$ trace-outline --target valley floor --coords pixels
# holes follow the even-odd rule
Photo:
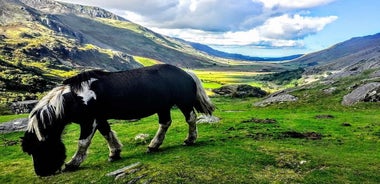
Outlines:
[[[54,176],[40,178],[34,174],[31,157],[21,152],[18,140],[22,133],[2,134],[0,142],[0,183],[124,183],[131,182],[142,183],[146,182],[151,183],[380,183],[380,154],[380,115],[379,103],[359,104],[353,107],[344,107],[335,102],[328,103],[323,100],[313,103],[303,101],[274,105],[267,107],[253,107],[253,103],[259,100],[255,98],[237,99],[218,97],[212,99],[218,108],[214,115],[222,119],[219,123],[209,124],[198,124],[199,137],[195,146],[182,146],[182,141],[186,138],[187,126],[181,113],[176,109],[172,110],[173,123],[168,132],[165,140],[158,153],[149,154],[145,153],[147,142],[134,140],[135,136],[141,133],[148,134],[151,139],[157,130],[157,117],[153,116],[136,122],[112,121],[112,127],[116,132],[124,145],[122,153],[122,160],[112,163],[107,162],[108,149],[105,141],[100,134],[96,133],[87,158],[78,171],[62,173]],[[78,125],[72,124],[67,127],[64,133],[63,139],[66,146],[68,158],[75,152],[79,129]],[[139,161],[143,166],[137,171],[117,180],[105,174],[110,172]]]

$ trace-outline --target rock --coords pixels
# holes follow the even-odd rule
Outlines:
[[[350,93],[344,96],[343,98],[342,105],[344,105],[348,106],[353,105],[359,102],[379,102],[380,100],[380,82],[372,82],[360,86],[355,89]]]
[[[13,102],[10,106],[11,109],[13,113],[18,114],[20,114],[29,113],[34,107],[38,102],[38,100],[29,100],[25,101]]]
[[[114,171],[107,173],[106,176],[116,176],[124,173],[128,173],[132,171],[137,168],[141,168],[142,167],[142,163],[141,162],[138,162],[134,163],[130,165],[124,167],[120,169],[118,169]]]
[[[280,93],[278,94],[272,95],[262,101],[254,103],[254,106],[266,106],[275,103],[290,102],[299,100],[297,99],[299,98],[292,95],[285,93]]]
[[[28,122],[28,118],[22,118],[14,120],[13,120],[9,122],[3,123],[0,124],[0,133],[8,133],[18,131],[25,131],[27,127]]]
[[[148,134],[141,133],[137,135],[136,135],[134,139],[136,143],[140,143],[144,144],[149,141],[150,135]]]
[[[218,123],[220,120],[221,119],[215,116],[203,115],[199,116],[197,119],[197,123]]]
[[[335,87],[331,87],[327,89],[324,89],[323,92],[325,94],[327,94],[329,95],[336,91],[337,88]]]
[[[376,71],[371,74],[370,75],[371,78],[379,78],[380,76],[380,69]]]
[[[246,84],[241,84],[239,85],[226,85],[216,89],[211,90],[218,95],[225,96],[240,98],[251,97],[262,97],[268,94],[264,91],[262,89],[258,87],[254,87]]]

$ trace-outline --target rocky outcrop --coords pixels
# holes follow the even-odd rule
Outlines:
[[[268,94],[264,91],[258,87],[254,87],[249,85],[243,84],[240,85],[226,85],[216,89],[211,90],[216,94],[222,96],[226,96],[238,98],[253,97],[262,97]]]
[[[8,133],[18,131],[25,131],[27,127],[28,122],[28,118],[20,118],[22,119],[17,119],[9,122],[3,123],[0,124],[0,133]]]
[[[96,17],[112,19],[119,20],[125,20],[125,19],[101,8],[88,6],[65,3],[51,0],[18,0],[28,6],[33,7],[31,8],[37,9],[45,13],[54,14],[77,14],[92,17]]]
[[[206,115],[202,115],[197,118],[197,123],[216,123],[220,122],[220,118],[219,118],[215,116]]]
[[[299,98],[292,95],[285,93],[279,93],[281,94],[272,95],[262,101],[254,103],[254,106],[266,106],[271,104],[287,102],[297,101],[298,99]]]
[[[38,100],[26,100],[28,101],[13,102],[10,106],[11,109],[14,114],[22,114],[29,113],[34,107],[38,102]]]
[[[350,93],[344,96],[343,98],[342,105],[347,105],[345,106],[353,105],[359,102],[380,102],[380,82],[372,82],[360,86],[355,89]]]

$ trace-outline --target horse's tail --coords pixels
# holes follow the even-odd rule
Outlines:
[[[63,100],[64,102],[63,95],[65,93],[70,92],[70,87],[66,85],[67,86],[63,86],[57,87],[52,90],[45,96],[40,100],[30,113],[29,118],[27,129],[28,132],[34,132],[40,141],[44,139],[44,137],[41,132],[40,128],[45,128],[52,123],[53,119],[57,119],[61,117],[62,117],[64,111],[63,106]]]
[[[194,106],[195,108],[199,113],[203,113],[207,115],[212,115],[212,113],[215,109],[215,106],[214,106],[206,93],[206,92],[202,85],[201,81],[193,72],[187,71],[187,72],[193,79],[196,84],[196,94],[197,100],[195,106]]]

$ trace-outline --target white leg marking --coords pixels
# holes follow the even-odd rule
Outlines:
[[[87,155],[87,151],[95,132],[97,124],[96,125],[96,121],[94,121],[93,126],[92,132],[91,133],[87,138],[79,140],[78,143],[78,148],[76,152],[72,158],[66,165],[70,166],[71,167],[79,167],[80,164],[86,159]]]
[[[116,132],[110,131],[108,135],[106,136],[105,137],[107,141],[109,150],[110,151],[109,156],[110,157],[116,156],[116,155],[120,153],[122,146],[122,145],[116,135],[115,133]]]
[[[158,149],[161,144],[162,144],[165,137],[165,135],[168,129],[171,124],[171,121],[170,121],[165,125],[159,124],[159,128],[155,136],[148,146],[149,148]]]
[[[189,126],[189,130],[188,135],[185,141],[186,144],[193,144],[197,138],[197,133],[198,135],[197,130],[196,122],[197,116],[196,114],[193,110],[190,114],[190,116],[188,120],[187,121],[187,122]]]

